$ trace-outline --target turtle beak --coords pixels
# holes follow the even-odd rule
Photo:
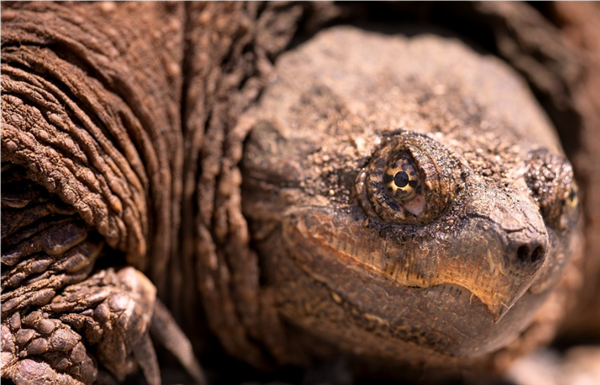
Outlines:
[[[453,253],[440,256],[439,273],[438,281],[458,285],[468,290],[486,306],[494,323],[498,323],[536,280],[539,271],[544,262],[547,248],[547,241],[536,232],[526,229],[510,233],[506,233],[495,224],[485,219],[477,219],[464,228],[471,235],[468,243],[458,238],[456,242],[468,245],[468,249],[459,255]]]
[[[542,266],[552,262],[548,260],[549,240],[545,224],[536,204],[526,195],[509,195],[492,190],[487,190],[477,194],[478,198],[473,199],[467,207],[469,220],[456,242],[469,245],[469,249],[464,251],[464,256],[453,256],[463,261],[459,267],[451,263],[445,268],[466,269],[470,272],[461,274],[452,282],[468,289],[486,305],[495,323],[499,322],[515,303],[529,288],[535,281]],[[447,258],[445,263],[451,262],[454,258]],[[456,249],[462,249],[459,245]]]

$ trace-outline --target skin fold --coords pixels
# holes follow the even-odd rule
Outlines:
[[[167,147],[178,147],[179,98],[175,90],[180,81],[175,74],[180,57],[176,44],[182,37],[176,21],[183,15],[181,7],[132,3],[118,11],[109,3],[74,6],[49,3],[3,4],[2,19],[2,379],[20,383],[87,383],[125,380],[127,375],[141,371],[152,385],[161,381],[150,333],[159,282],[147,278],[166,267],[175,218],[172,204],[180,183],[171,176],[181,172],[181,153],[169,161],[158,160]],[[126,22],[131,12],[138,12],[137,29],[129,28]],[[150,28],[154,33],[155,41],[146,39]],[[160,17],[171,23],[155,24]]]

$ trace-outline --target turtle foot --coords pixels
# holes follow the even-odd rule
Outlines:
[[[18,384],[44,383],[69,384],[92,383],[97,379],[99,370],[106,371],[118,381],[123,381],[125,377],[141,368],[149,384],[160,384],[160,374],[156,357],[149,334],[155,299],[155,288],[146,277],[131,267],[116,270],[109,269],[98,272],[82,282],[66,287],[46,304],[32,311],[15,311],[3,320],[1,327],[2,343],[2,378],[7,378]]]

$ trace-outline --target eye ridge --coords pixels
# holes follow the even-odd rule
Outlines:
[[[574,179],[572,169],[564,157],[553,154],[545,148],[539,148],[530,152],[527,161],[527,171],[525,178],[531,195],[539,206],[542,215],[547,225],[558,230],[565,230],[573,227],[578,220],[580,211],[579,204],[577,183]]]

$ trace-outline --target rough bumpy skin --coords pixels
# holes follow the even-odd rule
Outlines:
[[[583,126],[581,137],[582,147],[573,161],[577,172],[586,187],[584,193],[586,248],[585,252],[583,288],[580,293],[580,304],[576,313],[578,317],[568,317],[566,331],[581,338],[593,334],[600,337],[600,275],[600,196],[600,154],[598,147],[600,140],[600,70],[600,30],[598,20],[600,16],[600,5],[595,3],[587,3],[573,4],[558,2],[553,5],[553,11],[565,31],[566,40],[582,60],[585,67],[585,73],[574,86],[574,101],[582,112]]]
[[[2,18],[2,335],[2,376],[20,384],[43,380],[58,383],[90,383],[107,375],[121,381],[141,366],[151,383],[158,382],[158,365],[148,336],[156,290],[147,278],[130,268],[102,270],[90,275],[97,259],[110,260],[109,265],[122,266],[125,262],[157,278],[165,268],[178,220],[176,212],[180,183],[182,155],[179,151],[165,159],[167,148],[181,148],[179,107],[180,103],[182,39],[181,21],[183,9],[182,5],[129,3],[117,12],[113,3],[74,6],[46,3],[3,5]],[[133,14],[137,15],[135,26],[129,23]]]
[[[159,381],[156,359],[147,339],[152,315],[160,324],[154,305],[156,293],[166,302],[194,340],[203,307],[207,309],[208,326],[216,332],[226,349],[257,366],[265,359],[249,339],[260,339],[257,262],[250,249],[240,206],[240,177],[235,165],[240,154],[241,138],[233,129],[238,116],[257,97],[269,67],[268,59],[282,50],[294,34],[296,21],[313,6],[288,3],[267,4],[221,3],[11,3],[2,3],[2,377],[21,383],[50,380],[60,383],[122,380],[141,366],[151,384]],[[53,345],[54,329],[69,343]],[[126,262],[151,278],[153,286],[141,273],[122,268]],[[173,332],[164,342],[179,341]],[[194,366],[187,354],[188,370]],[[43,319],[44,330],[36,329]]]
[[[420,33],[410,38],[334,27],[278,59],[275,81],[269,86],[254,116],[256,120],[247,144],[243,163],[244,185],[244,212],[253,225],[252,234],[258,248],[267,285],[273,287],[277,311],[295,327],[359,361],[384,362],[386,367],[444,367],[452,371],[472,364],[516,339],[529,325],[560,279],[578,240],[572,231],[578,219],[577,189],[570,166],[561,153],[554,131],[520,79],[498,60],[478,55],[457,40]],[[305,350],[324,344],[311,340]],[[401,188],[408,189],[404,195],[393,192]]]
[[[581,146],[580,124],[593,137],[595,109],[587,105],[586,86],[576,82],[581,69],[560,38],[559,30],[528,5],[517,3],[350,4],[273,2],[68,3],[2,2],[2,265],[1,376],[15,383],[116,383],[139,371],[153,385],[162,380],[152,342],[163,345],[198,383],[204,380],[195,360],[213,333],[226,354],[262,369],[287,364],[308,366],[340,354],[352,358],[356,372],[420,377],[424,369],[436,367],[440,376],[467,368],[504,369],[511,359],[550,339],[565,309],[565,297],[583,284],[568,258],[576,256],[577,188],[552,127],[519,78],[499,60],[473,51],[457,39],[412,32],[396,35],[345,28],[326,31],[300,45],[293,37],[306,37],[328,23],[365,20],[400,22],[421,17],[460,30],[453,22],[470,26],[472,38],[483,37],[488,48],[524,76],[556,126],[569,156]],[[597,176],[580,156],[575,166],[583,177],[584,198],[593,203]],[[562,13],[578,21],[578,13],[565,6]],[[594,259],[587,258],[588,275],[593,277]],[[585,217],[593,230],[596,211]],[[593,161],[592,139],[584,147]]]
[[[262,321],[259,287],[259,273],[256,255],[250,248],[246,220],[242,217],[240,195],[241,175],[238,167],[245,130],[236,127],[239,117],[258,97],[271,67],[269,60],[283,50],[293,35],[296,22],[305,11],[301,5],[290,3],[209,3],[194,4],[187,9],[187,49],[184,66],[187,77],[184,89],[187,96],[184,106],[184,138],[186,158],[183,173],[181,240],[178,255],[173,260],[171,287],[173,311],[193,337],[198,333],[198,308],[204,307],[209,328],[214,331],[227,351],[236,357],[262,367],[267,361],[258,343],[271,333],[270,325]]]

